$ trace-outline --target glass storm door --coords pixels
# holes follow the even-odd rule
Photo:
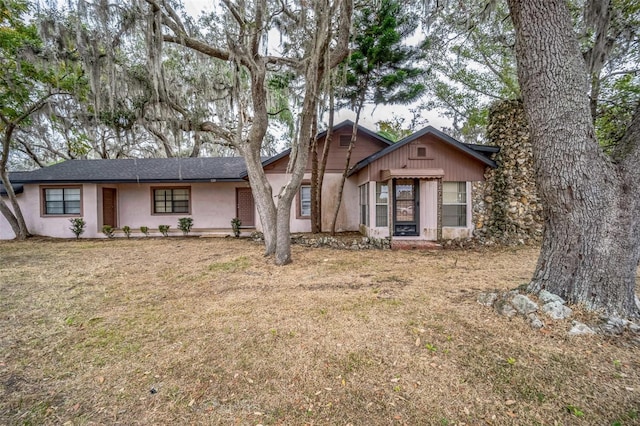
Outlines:
[[[394,236],[415,236],[419,235],[419,225],[418,221],[419,215],[419,204],[418,195],[419,181],[415,179],[395,179],[394,184]]]

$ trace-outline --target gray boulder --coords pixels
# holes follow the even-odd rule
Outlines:
[[[565,319],[572,315],[572,310],[568,307],[559,302],[555,301],[556,302],[551,302],[547,303],[542,306],[541,310],[550,317],[555,320]]]
[[[544,327],[544,324],[535,313],[530,313],[528,316],[530,326],[534,329],[538,330]]]
[[[505,316],[509,318],[514,317],[517,313],[517,312],[511,304],[507,301],[503,299],[501,299],[496,302],[494,306],[497,312],[501,315]]]
[[[535,302],[531,301],[528,297],[524,295],[519,294],[514,296],[511,303],[518,313],[525,315],[532,313],[537,311],[538,306]]]
[[[559,296],[545,290],[541,290],[538,295],[540,301],[544,304],[552,302],[558,302],[562,304],[566,303],[564,299],[563,299]]]
[[[477,302],[485,306],[491,307],[497,299],[498,298],[498,294],[493,292],[488,292],[490,293],[480,293],[477,298]]]
[[[595,334],[595,331],[586,325],[577,321],[573,321],[573,326],[568,333],[569,335],[574,336],[587,335],[591,335]]]

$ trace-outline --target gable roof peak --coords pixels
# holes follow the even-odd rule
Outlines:
[[[494,168],[498,167],[495,162],[467,145],[459,141],[445,133],[429,125],[418,131],[379,151],[355,164],[349,171],[348,176],[352,175],[376,160],[426,135],[431,134],[448,144],[478,160],[488,166]]]
[[[394,142],[375,132],[359,124],[358,124],[357,128],[358,130],[358,134],[365,134],[380,142],[385,146],[392,145]],[[353,128],[354,123],[351,119],[346,119],[337,124],[333,124],[333,131],[347,127]],[[323,131],[318,133],[315,139],[320,139],[326,136],[328,129],[326,129]]]

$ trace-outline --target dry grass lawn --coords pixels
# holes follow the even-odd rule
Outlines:
[[[387,425],[638,424],[640,412],[640,349],[631,337],[567,337],[570,322],[545,319],[546,329],[534,332],[523,319],[498,317],[475,301],[478,292],[490,289],[511,289],[526,282],[535,265],[536,248],[430,252],[348,251],[294,247],[294,264],[277,268],[261,256],[261,246],[245,240],[182,238],[157,239],[2,242],[0,246],[0,424],[94,424]],[[593,319],[578,311],[577,319]]]

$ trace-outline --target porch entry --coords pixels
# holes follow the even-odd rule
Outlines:
[[[393,179],[394,186],[393,227],[393,236],[419,236],[419,179]]]
[[[108,225],[114,228],[118,227],[117,226],[117,199],[116,197],[117,193],[115,188],[102,188],[102,205],[103,221],[103,225]]]
[[[255,225],[254,213],[255,209],[254,204],[254,200],[252,194],[251,188],[236,188],[236,217],[240,219],[241,223],[241,227],[254,227]]]

